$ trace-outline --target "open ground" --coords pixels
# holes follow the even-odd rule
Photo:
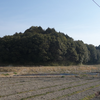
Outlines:
[[[17,78],[12,77],[6,78],[6,77],[4,78],[0,78],[0,100],[91,100],[95,98],[95,93],[100,90],[100,79],[98,78],[83,78],[67,77],[61,78],[62,77],[57,78],[59,77],[45,78],[47,77],[42,78],[26,77],[28,78],[22,77],[15,77]],[[95,100],[99,98],[100,99],[98,96]]]
[[[98,91],[100,91],[100,77],[97,75],[87,75],[86,72],[91,72],[95,71],[95,72],[99,71],[99,65],[97,66],[82,66],[74,67],[76,66],[67,67],[63,66],[63,67],[25,67],[0,67],[0,71],[1,75],[0,80],[0,100],[100,100],[99,94],[96,98],[95,93]],[[68,73],[66,72],[73,73],[79,73],[79,75],[75,76],[76,75],[62,76],[55,76],[57,77],[50,76],[46,76],[40,77],[42,76],[35,77],[27,76],[16,76],[14,75],[30,74],[49,73]],[[78,72],[82,71],[81,72],[81,73]]]

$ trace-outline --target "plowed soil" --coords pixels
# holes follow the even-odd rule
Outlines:
[[[97,99],[94,95],[98,90],[99,92],[100,90],[100,79],[98,78],[84,78],[66,77],[62,77],[64,78],[58,77],[51,77],[53,78],[46,77],[42,77],[38,78],[34,77],[3,77],[5,78],[0,78],[0,100],[97,100],[95,99],[99,100],[100,99],[98,96]],[[89,96],[93,95],[92,97],[89,97]],[[88,97],[88,99],[84,99],[87,98]]]

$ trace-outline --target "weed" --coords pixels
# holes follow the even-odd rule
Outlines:
[[[80,77],[88,77],[88,75],[86,74],[81,74]]]
[[[14,72],[14,74],[17,74],[17,72]]]
[[[1,74],[5,76],[6,76],[10,75],[8,73],[6,74]]]
[[[95,94],[94,94],[87,96],[82,99],[79,100],[90,100],[95,97]]]
[[[15,67],[0,67],[0,72],[14,72],[14,74],[18,74],[16,73],[19,72],[23,74],[23,70],[26,71],[24,72],[28,74],[37,73],[57,73],[55,72],[60,73],[75,73],[86,72],[90,72],[99,71],[100,69],[99,67],[100,65],[96,66],[98,65],[93,66],[85,65],[84,66],[82,65],[80,66],[49,66],[35,67],[17,67],[19,66]]]
[[[65,76],[61,76],[61,78],[65,78]]]

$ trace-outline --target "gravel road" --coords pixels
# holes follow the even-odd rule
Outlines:
[[[50,78],[44,77],[40,78],[28,77],[12,77],[6,78],[0,78],[0,100],[82,100],[82,99],[89,96],[97,92],[98,91],[100,91],[100,79],[98,78],[84,78],[66,77],[63,78],[59,77],[54,77]],[[90,99],[87,100],[100,100],[100,98],[96,98],[94,97]]]

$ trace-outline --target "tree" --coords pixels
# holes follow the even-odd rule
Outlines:
[[[97,57],[97,53],[96,48],[92,45],[87,45],[87,47],[89,51],[90,52],[89,57],[90,58],[89,63],[94,64],[92,63],[96,63]]]
[[[80,63],[84,63],[88,62],[89,58],[89,55],[88,50],[85,44],[81,41],[76,41],[76,50],[79,58],[78,62]]]
[[[57,63],[64,63],[68,64],[70,63],[83,64],[81,63],[86,64],[86,63],[93,64],[100,63],[100,46],[96,47],[92,45],[89,45],[85,44],[81,41],[75,41],[70,37],[69,36],[64,34],[65,33],[58,32],[53,28],[48,28],[45,30],[41,28],[43,27],[32,26],[23,33],[17,33],[17,31],[14,35],[10,36],[5,36],[1,38],[0,39],[0,63],[9,64],[36,64],[43,64],[43,65],[54,62]]]

